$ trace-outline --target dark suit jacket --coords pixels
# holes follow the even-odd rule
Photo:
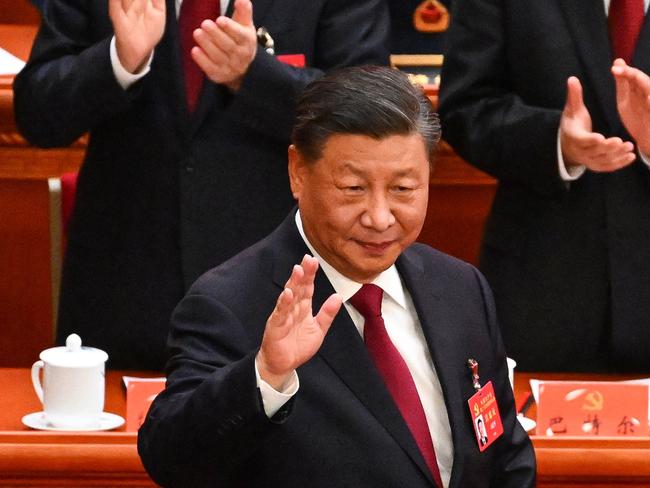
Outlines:
[[[254,357],[260,345],[265,323],[295,263],[308,251],[296,228],[293,212],[271,236],[206,274],[194,284],[172,317],[167,389],[157,397],[139,434],[139,451],[147,471],[163,486],[218,486],[327,488],[432,487],[433,481],[407,427],[364,346],[362,339],[344,308],[339,312],[317,355],[299,369],[300,390],[270,421],[264,413],[254,371]],[[516,419],[513,398],[490,291],[481,275],[473,267],[419,244],[408,249],[397,261],[398,270],[413,298],[444,394],[454,442],[454,464],[451,487],[525,488],[534,485],[535,465],[531,443]],[[482,381],[492,380],[506,432],[481,455],[467,402],[474,392],[466,359],[477,358]],[[334,289],[320,270],[315,283],[314,310],[318,310]]]
[[[71,332],[78,332],[86,343],[105,349],[110,355],[109,366],[126,368],[163,368],[169,315],[188,287],[200,274],[267,235],[280,222],[293,205],[287,178],[286,156],[296,97],[306,84],[328,70],[355,64],[387,63],[388,13],[383,0],[254,0],[254,22],[267,28],[274,40],[277,54],[305,54],[307,69],[292,68],[259,49],[240,90],[234,97],[224,87],[209,82],[193,118],[187,114],[182,78],[174,0],[167,0],[167,23],[163,39],[156,48],[150,73],[125,92],[116,82],[109,59],[109,43],[113,34],[106,1],[50,0],[45,7],[43,21],[27,66],[15,81],[15,104],[18,126],[31,143],[46,147],[67,145],[90,130],[87,154],[79,176],[77,201],[69,233],[63,276],[58,333],[59,343]]]
[[[523,370],[581,370],[600,369],[650,371],[646,353],[650,350],[648,322],[650,315],[650,171],[639,159],[627,168],[611,173],[587,173],[567,187],[560,178],[557,163],[557,138],[560,118],[566,96],[566,79],[573,74],[581,80],[595,131],[629,140],[616,110],[614,80],[609,70],[612,62],[603,2],[588,0],[551,0],[542,2],[530,0],[455,0],[441,85],[440,111],[443,123],[443,136],[468,161],[499,179],[499,185],[485,229],[480,266],[493,289],[507,351]],[[650,16],[646,20],[632,64],[650,73]]]

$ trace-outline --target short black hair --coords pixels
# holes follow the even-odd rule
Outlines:
[[[312,82],[304,91],[298,103],[295,123],[292,135],[292,142],[300,153],[309,161],[316,161],[321,157],[323,148],[330,136],[337,134],[357,134],[379,139],[394,135],[408,135],[416,133],[421,135],[431,162],[440,136],[440,122],[430,101],[421,88],[412,84],[404,73],[392,68],[376,66],[343,68]]]

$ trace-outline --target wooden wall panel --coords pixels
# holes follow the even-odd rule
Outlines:
[[[70,148],[46,150],[30,147],[16,130],[13,114],[12,76],[0,76],[0,366],[28,366],[39,357],[37,353],[53,344],[53,293],[52,280],[52,251],[58,243],[53,244],[50,233],[50,194],[47,179],[78,168],[84,151],[83,141]],[[36,25],[17,24],[0,24],[0,47],[25,60],[36,32]],[[16,2],[0,0],[0,18],[7,22],[7,15],[18,15],[25,4],[21,1]],[[27,11],[33,7],[26,1]]]
[[[0,24],[30,24],[34,25],[39,23],[40,19],[40,15],[37,8],[28,0],[0,0]]]
[[[457,155],[445,141],[440,142],[435,160],[429,187],[429,202],[427,216],[423,229],[418,240],[449,254],[476,265],[478,261],[479,250],[484,224],[496,190],[496,180],[468,164]]]
[[[0,179],[0,366],[27,366],[37,359],[41,350],[52,345],[52,300],[49,227],[49,188],[46,180]]]
[[[418,240],[444,252],[476,265],[478,264],[479,250],[485,219],[493,198],[495,190],[495,185],[465,185],[431,184],[430,188],[429,205],[425,224]]]

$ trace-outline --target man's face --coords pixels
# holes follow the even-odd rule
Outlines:
[[[378,140],[362,135],[333,135],[327,140],[320,159],[310,163],[292,146],[289,150],[289,169],[292,192],[298,201],[305,232],[310,242],[322,257],[344,275],[358,282],[370,282],[380,273],[391,266],[405,248],[417,239],[425,219],[428,199],[429,163],[424,142],[419,134],[395,135]]]

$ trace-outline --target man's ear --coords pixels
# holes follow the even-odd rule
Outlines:
[[[288,169],[291,189],[294,199],[299,200],[302,192],[305,167],[305,162],[303,157],[293,144],[288,147]]]

